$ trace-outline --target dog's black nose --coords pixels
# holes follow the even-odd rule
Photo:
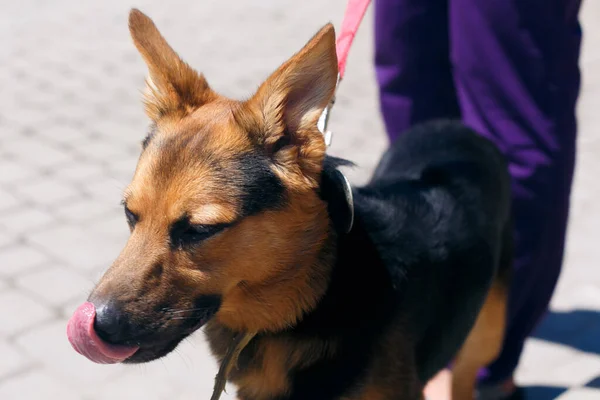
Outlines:
[[[131,334],[127,316],[122,311],[116,302],[112,301],[106,301],[104,302],[94,302],[96,310],[96,315],[94,323],[94,328],[98,336],[103,340],[112,344],[123,344]]]

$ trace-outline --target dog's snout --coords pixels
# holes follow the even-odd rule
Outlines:
[[[113,344],[123,344],[123,342],[127,340],[130,333],[130,325],[126,316],[116,302],[112,301],[103,301],[101,302],[95,302],[96,311],[96,315],[94,323],[94,329],[99,337],[106,342]]]

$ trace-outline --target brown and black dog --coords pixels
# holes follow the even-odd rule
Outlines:
[[[509,177],[504,160],[493,144],[456,122],[437,122],[418,126],[403,135],[384,156],[368,186],[354,189],[354,225],[348,230],[351,214],[337,168],[346,162],[329,157],[316,121],[335,93],[337,70],[334,29],[330,24],[321,29],[303,49],[278,68],[248,101],[233,101],[214,92],[203,77],[185,63],[165,41],[151,20],[135,9],[128,20],[133,41],[149,68],[146,111],[152,122],[134,176],[122,200],[132,233],[121,254],[96,286],[84,308],[76,312],[68,327],[72,345],[95,362],[144,363],[167,355],[186,337],[203,325],[215,358],[223,360],[240,335],[253,333],[227,378],[237,386],[240,400],[420,399],[424,382],[453,361],[455,399],[472,399],[477,370],[497,357],[503,335],[511,255],[511,239]]]

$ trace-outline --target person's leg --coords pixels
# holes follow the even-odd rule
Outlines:
[[[580,0],[450,0],[450,29],[451,59],[456,88],[464,122],[496,143],[507,157],[513,181],[513,205],[516,241],[513,284],[510,291],[507,330],[502,352],[498,359],[481,374],[481,382],[489,384],[502,382],[510,379],[518,363],[524,342],[546,311],[561,269],[575,156],[576,125],[575,108],[580,82],[578,63],[581,35],[577,17]]]
[[[380,93],[380,105],[388,136],[392,141],[408,128],[416,123],[435,118],[458,118],[459,114],[449,61],[448,28],[448,7],[447,0],[375,0],[375,64]]]

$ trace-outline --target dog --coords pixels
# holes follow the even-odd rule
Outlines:
[[[424,384],[444,367],[453,364],[453,399],[473,399],[477,370],[497,358],[503,338],[512,253],[510,180],[505,160],[493,144],[457,121],[433,121],[408,130],[384,154],[369,183],[348,193],[340,168],[349,163],[327,155],[324,139],[316,123],[334,94],[338,74],[334,27],[329,23],[266,80],[247,101],[234,101],[212,91],[205,78],[187,65],[167,43],[149,17],[134,8],[128,18],[131,35],[149,70],[144,109],[152,122],[132,180],[125,192],[123,204],[131,235],[121,253],[67,325],[72,347],[95,362],[145,363],[167,355],[185,338],[202,326],[216,360],[229,363],[223,376],[236,385],[239,400],[354,400],[421,399]]]

